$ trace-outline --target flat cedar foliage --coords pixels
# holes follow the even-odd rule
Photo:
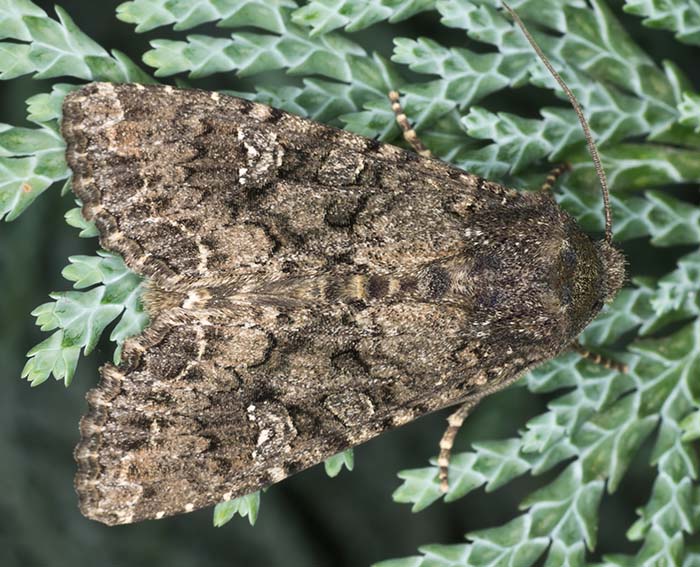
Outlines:
[[[380,567],[555,566],[700,566],[700,550],[692,545],[700,528],[697,441],[700,435],[700,214],[696,189],[700,176],[700,97],[679,65],[639,48],[619,21],[625,11],[672,43],[688,62],[700,56],[700,4],[692,0],[630,0],[610,6],[602,0],[510,0],[580,100],[600,148],[611,186],[615,239],[628,253],[630,273],[625,289],[582,334],[584,345],[630,365],[624,376],[567,353],[524,377],[518,385],[549,396],[546,411],[518,425],[514,437],[494,440],[486,433],[466,451],[453,454],[448,502],[464,498],[479,488],[491,492],[523,476],[539,477],[534,489],[502,525],[488,526],[441,545],[412,542],[417,555],[379,562]],[[133,33],[163,33],[137,63],[122,53],[102,47],[79,29],[80,13],[69,14],[59,6],[50,14],[28,0],[0,0],[0,78],[9,81],[28,74],[51,88],[26,100],[29,127],[0,124],[0,219],[15,220],[47,190],[70,192],[70,178],[58,125],[63,95],[89,81],[153,83],[159,81],[197,87],[204,77],[226,73],[232,86],[249,85],[233,93],[387,142],[402,143],[387,97],[388,90],[401,90],[405,110],[428,147],[441,158],[464,169],[514,187],[537,188],[554,164],[569,161],[574,169],[554,188],[557,199],[590,233],[602,232],[601,194],[574,112],[514,24],[498,7],[498,0],[243,0],[134,0],[118,5],[115,18],[133,25]],[[124,338],[139,333],[148,323],[139,301],[142,281],[116,255],[98,250],[92,255],[71,256],[62,274],[72,290],[57,292],[31,313],[48,337],[30,350],[22,375],[35,387],[51,377],[70,385],[81,356],[90,354],[107,328],[117,362]],[[633,522],[623,527],[629,540],[618,553],[595,555],[602,502],[624,484],[632,461],[654,471]],[[416,511],[441,505],[434,460],[424,467],[397,472],[402,481],[392,498]],[[216,507],[213,523],[223,525],[238,513],[254,524],[261,500],[258,493]],[[433,18],[431,37],[398,37],[390,32],[402,21],[417,17]],[[536,117],[519,115],[518,90],[528,85],[547,101]],[[83,238],[95,238],[97,230],[83,219],[78,208],[69,208],[64,220]],[[393,52],[384,57],[367,46],[374,28],[393,35]],[[512,89],[509,106],[498,113],[486,108],[490,95]],[[325,463],[331,477],[354,463],[351,451]],[[667,257],[665,274],[650,270],[645,259]]]

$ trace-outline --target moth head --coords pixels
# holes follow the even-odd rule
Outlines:
[[[570,220],[566,241],[560,252],[557,271],[559,275],[561,302],[568,314],[571,326],[572,335],[578,335],[602,308],[604,304],[611,301],[623,285],[625,277],[625,261],[623,253],[606,241],[594,241],[584,233],[574,222]]]
[[[625,257],[621,251],[605,240],[596,241],[597,252],[603,267],[604,280],[602,286],[605,304],[611,302],[623,286],[625,279]]]

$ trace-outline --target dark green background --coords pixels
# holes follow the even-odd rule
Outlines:
[[[96,239],[82,240],[64,223],[63,214],[73,206],[72,196],[61,197],[54,186],[14,222],[0,225],[0,358],[2,373],[0,384],[0,567],[162,566],[358,566],[388,558],[415,554],[419,545],[430,543],[459,543],[467,531],[503,523],[516,516],[518,503],[527,493],[558,473],[560,467],[541,478],[523,478],[487,496],[482,489],[454,504],[438,503],[418,514],[412,514],[409,506],[392,503],[391,493],[399,484],[397,470],[424,466],[436,452],[446,413],[428,416],[356,449],[356,471],[329,480],[320,465],[271,488],[263,497],[259,519],[255,528],[239,517],[220,529],[212,528],[212,510],[129,526],[109,528],[81,517],[72,485],[73,468],[72,451],[78,439],[77,423],[85,408],[84,393],[97,382],[97,366],[111,356],[113,345],[105,343],[88,359],[80,362],[73,385],[68,389],[53,380],[33,390],[19,378],[27,350],[46,337],[34,325],[30,310],[48,300],[49,291],[69,289],[60,275],[69,255],[94,253]],[[458,438],[457,448],[466,448],[471,440],[511,437],[531,417],[544,411],[547,400],[517,387],[487,399],[474,413]],[[634,509],[645,502],[653,476],[644,453],[638,457],[619,492],[603,500],[597,556],[605,552],[632,552],[636,547],[625,540],[624,532],[635,520]],[[115,1],[66,0],[62,4],[85,32],[107,49],[118,48],[138,62],[150,39],[177,35],[162,28],[136,36],[131,25],[115,20]],[[669,33],[644,29],[637,18],[623,15],[617,2],[614,9],[642,46],[657,60],[672,58],[699,84],[695,50],[676,43]],[[24,100],[32,94],[49,91],[53,81],[35,81],[27,78],[0,83],[0,121],[25,126]],[[378,26],[354,36],[357,41],[390,56],[392,36],[432,35],[438,17],[422,15],[396,26]],[[484,106],[535,116],[538,108],[555,101],[552,95],[530,87],[482,101]],[[228,74],[197,82],[197,87],[247,89],[253,84]],[[442,27],[439,42],[463,47],[469,43],[460,31],[446,35]],[[53,16],[52,2],[37,2]],[[274,81],[280,77],[267,74],[255,80]],[[214,34],[227,33],[207,25]],[[647,273],[655,269],[647,262]]]

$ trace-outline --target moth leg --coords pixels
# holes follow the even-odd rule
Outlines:
[[[400,103],[400,94],[396,91],[390,91],[388,95],[391,102],[392,109],[395,114],[397,123],[402,130],[404,139],[409,143],[416,153],[424,157],[432,157],[432,153],[423,143],[419,138],[416,132],[409,122],[404,112]]]
[[[627,365],[602,356],[586,349],[577,342],[573,342],[570,348],[584,358],[602,366],[608,369],[617,371],[621,373],[627,373],[629,369]]]
[[[555,183],[558,178],[566,172],[571,170],[571,166],[567,162],[559,165],[552,169],[546,178],[544,184],[541,186],[540,191],[547,192],[551,190]]]
[[[438,458],[440,489],[445,494],[449,489],[448,472],[452,449],[456,436],[464,421],[472,409],[477,406],[482,399],[496,392],[506,388],[520,379],[521,375],[517,373],[502,382],[489,386],[482,390],[463,399],[462,405],[447,418],[448,425],[440,441],[440,452]]]
[[[447,418],[448,425],[439,443],[440,451],[438,458],[440,488],[441,492],[445,493],[449,490],[448,472],[452,449],[456,436],[464,421],[470,412],[479,402],[484,395],[477,395],[471,397]]]

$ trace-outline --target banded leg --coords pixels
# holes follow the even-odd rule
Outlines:
[[[457,434],[469,413],[479,402],[483,396],[479,395],[469,399],[447,418],[448,425],[442,437],[439,445],[440,451],[438,458],[440,488],[441,492],[445,493],[449,490],[448,472],[452,448]]]
[[[563,163],[552,169],[546,178],[544,183],[539,190],[546,192],[551,190],[555,183],[558,178],[566,172],[571,170],[571,166],[567,163]]]
[[[404,139],[409,143],[416,153],[424,157],[432,157],[432,153],[422,142],[419,138],[416,132],[410,124],[402,108],[399,100],[400,96],[397,91],[391,91],[388,96],[391,102],[392,109],[395,114],[397,123],[402,130]]]
[[[617,371],[621,373],[627,373],[629,369],[627,365],[602,356],[586,349],[577,342],[573,342],[570,348],[584,358],[602,366],[608,369]]]
[[[492,385],[469,396],[464,399],[462,405],[453,413],[447,419],[448,425],[440,441],[440,452],[438,458],[440,489],[444,494],[449,490],[448,472],[451,454],[455,438],[464,421],[472,409],[484,398],[492,394],[508,387],[520,379],[521,375],[515,374],[502,382],[497,384]]]

